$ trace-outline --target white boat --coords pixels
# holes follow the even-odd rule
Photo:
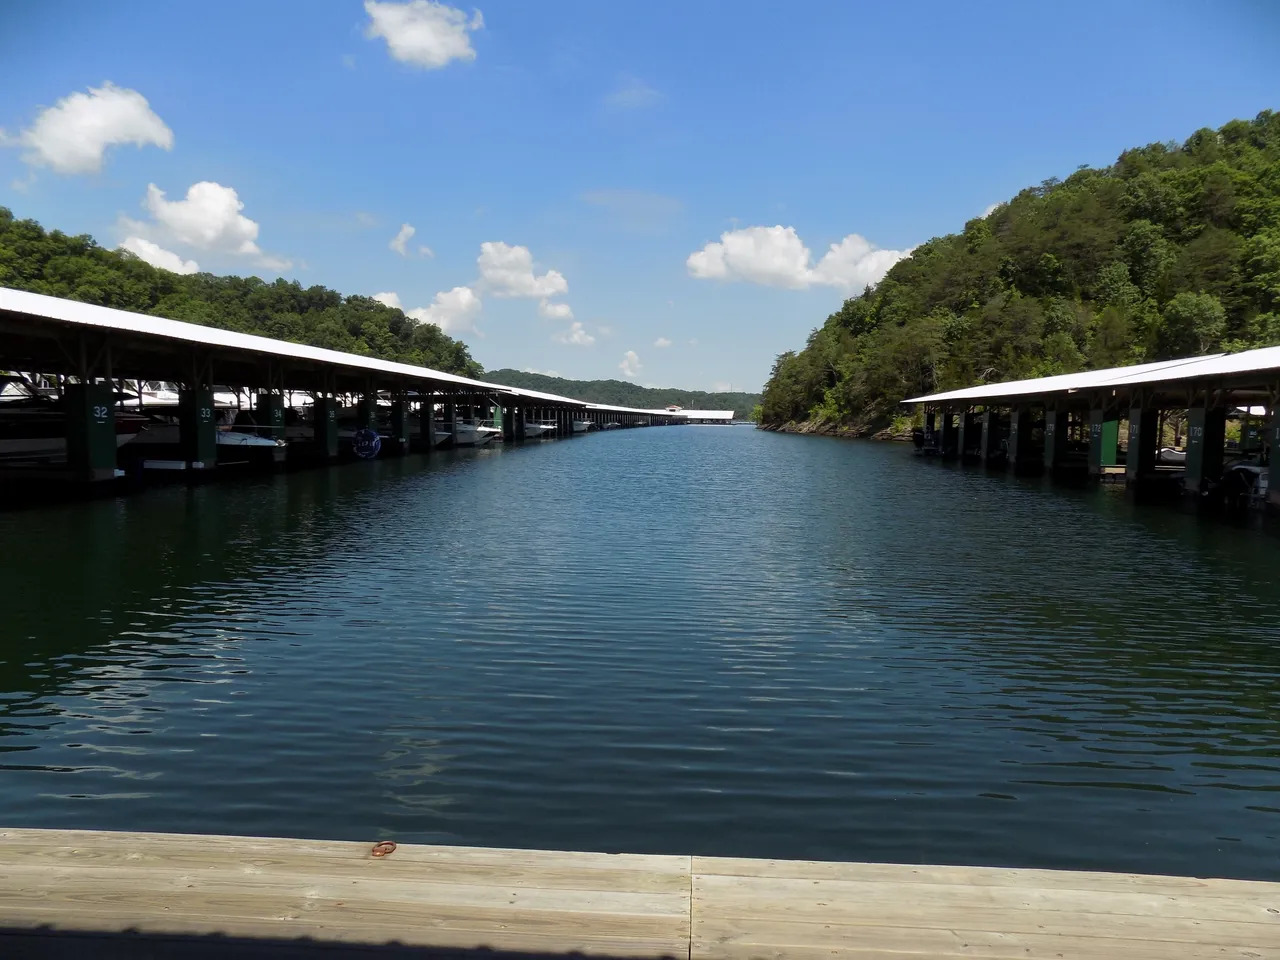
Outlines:
[[[1157,458],[1159,463],[1174,465],[1183,465],[1186,461],[1186,452],[1169,447],[1161,447]]]
[[[526,422],[524,426],[525,439],[539,439],[553,437],[556,431],[556,425],[553,423],[537,422]]]
[[[454,431],[451,435],[447,427],[447,422],[438,422],[436,431],[437,445],[448,445],[447,441],[451,438],[453,447],[471,447],[484,445],[501,436],[501,430],[497,429],[486,423],[480,423],[458,419]]]
[[[186,469],[186,462],[179,457],[180,429],[177,423],[157,423],[146,426],[130,437],[119,448],[120,461],[139,464],[145,469],[170,470]],[[215,433],[215,446],[218,465],[248,464],[272,465],[284,462],[287,446],[284,441],[226,427],[219,427]]]
[[[574,420],[572,427],[574,433],[583,433],[587,432],[591,429],[592,425],[589,421],[581,420]]]

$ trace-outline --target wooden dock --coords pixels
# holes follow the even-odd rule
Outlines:
[[[1280,958],[1280,883],[1054,871],[513,850],[403,844],[385,859],[371,857],[371,843],[76,831],[0,830],[0,957],[281,955],[464,956],[587,954],[594,957],[763,958],[902,960],[909,958],[1053,958],[1057,960],[1182,960],[1186,958]]]

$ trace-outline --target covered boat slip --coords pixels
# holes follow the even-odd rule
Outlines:
[[[63,956],[159,957],[248,956],[374,956],[557,956],[720,958],[1017,958],[1171,960],[1280,957],[1280,883],[996,868],[728,859],[701,857],[516,850],[402,844],[386,857],[373,857],[371,843],[76,831],[0,830],[0,953],[6,957]]]
[[[1131,487],[1177,486],[1195,497],[1232,491],[1251,506],[1280,506],[1280,484],[1273,452],[1280,448],[1280,346],[1230,354],[1220,354],[973,387],[912,398],[903,403],[924,405],[925,425],[916,441],[923,451],[950,458],[979,460],[1022,472],[1081,473],[1100,478],[1120,474]],[[1174,437],[1182,441],[1181,448],[1170,445]]]
[[[496,422],[506,440],[519,442],[532,432],[568,437],[577,432],[576,422],[630,427],[688,422],[680,413],[591,404],[576,399],[464,377],[436,370],[0,287],[0,371],[22,371],[55,381],[59,395],[47,404],[57,415],[61,457],[27,463],[12,458],[7,464],[77,481],[109,480],[121,476],[117,455],[118,416],[128,405],[127,381],[154,381],[177,384],[175,459],[191,472],[216,466],[219,447],[214,385],[252,397],[251,408],[241,411],[258,435],[285,441],[288,427],[303,421],[309,429],[305,446],[290,437],[289,459],[326,462],[339,457],[339,427],[376,429],[382,436],[381,451],[395,455],[436,446],[436,423],[446,432],[458,416]],[[548,425],[545,431],[526,431],[529,421]],[[305,396],[304,406],[294,410],[297,395]]]

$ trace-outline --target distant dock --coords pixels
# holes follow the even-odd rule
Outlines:
[[[1054,958],[1060,960],[1165,960],[1280,957],[1280,883],[1020,869],[764,860],[520,850],[402,844],[387,857],[374,858],[371,843],[54,830],[0,830],[0,956],[317,956],[386,955],[390,956],[557,955],[575,952],[597,957],[760,958]]]

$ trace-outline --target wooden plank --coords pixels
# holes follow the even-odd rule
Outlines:
[[[891,931],[886,928],[886,936],[877,944],[852,941],[843,936],[811,939],[807,942],[779,945],[742,942],[731,937],[708,940],[694,936],[691,947],[690,960],[917,960],[1084,960],[1277,960],[1275,948],[1225,948],[1214,946],[1157,943],[1056,937],[1036,938],[997,937],[983,932],[954,931],[954,936],[933,933],[925,939],[911,929]],[[808,936],[806,931],[783,933],[787,936]]]
[[[1280,959],[1280,883],[1004,869],[723,859],[402,845],[389,858],[373,859],[367,843],[95,832],[0,830],[0,928],[108,933],[135,930],[158,936],[216,935],[277,940],[305,937],[320,942],[422,946],[643,957],[669,956],[721,960],[848,958],[852,960],[905,960],[909,957],[1082,960]]]
[[[980,869],[858,864],[815,864],[694,858],[691,957],[697,960],[746,960],[750,958],[836,958],[923,957],[1050,958],[1057,960],[1190,960],[1202,957],[1280,958],[1280,884],[1233,881],[1183,885],[1160,882],[1179,878],[1131,878],[1115,875],[1061,874],[1051,871],[985,871]],[[729,870],[728,875],[702,872],[708,867]]]
[[[1246,923],[1280,923],[1280,887],[1260,883],[1256,895],[1228,897],[1193,896],[1187,897],[1147,892],[1140,887],[1128,892],[1071,887],[1055,888],[914,883],[902,884],[885,880],[874,881],[694,875],[694,899],[702,896],[748,916],[772,902],[786,899],[790,912],[812,908],[816,918],[827,905],[836,904],[872,915],[889,916],[904,903],[922,901],[943,912],[965,911],[966,917],[979,910],[1042,914],[1064,913],[1071,916],[1090,915],[1092,923],[1107,923],[1109,918],[1142,917]]]
[[[150,834],[118,834],[75,831],[0,830],[0,859],[5,863],[37,862],[50,868],[127,865],[131,870],[151,866],[198,871],[236,869],[246,876],[267,872],[279,876],[350,878],[380,876],[428,882],[529,886],[547,889],[597,889],[605,876],[613,887],[649,892],[688,893],[689,857],[583,853],[401,845],[392,856],[380,859],[369,856],[372,843],[297,841],[282,839]]]
[[[1055,870],[937,865],[918,865],[864,862],[818,861],[705,857],[695,856],[692,863],[694,873],[702,875],[820,879],[882,880],[891,882],[1026,887],[1099,890],[1165,892],[1170,895],[1253,896],[1280,889],[1280,885],[1272,882],[1173,876]]]
[[[4,830],[0,835],[0,926],[108,933],[129,930],[168,935],[222,935],[278,939],[302,936],[343,943],[399,943],[426,946],[602,953],[632,956],[688,956],[690,858],[433,847],[403,844],[388,858],[372,859],[369,844],[242,838]]]

